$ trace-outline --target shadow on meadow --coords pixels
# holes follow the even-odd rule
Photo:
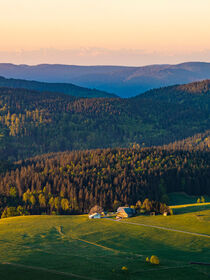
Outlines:
[[[186,236],[182,234],[166,232],[160,232],[159,230],[143,228],[101,220],[97,221],[90,221],[83,217],[60,217],[30,217],[25,220],[21,234],[15,232],[11,235],[12,241],[9,252],[6,251],[8,245],[4,245],[5,251],[4,256],[1,261],[16,263],[21,266],[9,265],[5,264],[0,266],[0,275],[1,279],[15,280],[26,280],[49,279],[53,280],[62,279],[85,279],[114,280],[161,279],[184,280],[199,279],[206,280],[210,271],[205,268],[189,265],[190,261],[207,262],[209,254],[207,247],[206,239],[192,236]],[[154,265],[146,263],[146,256],[157,255],[160,260],[160,265]],[[39,230],[36,225],[35,229],[27,228],[29,222],[38,225],[39,222]],[[21,217],[10,221],[13,224],[19,224]],[[128,271],[122,271],[123,266],[127,267]],[[15,253],[16,249],[22,247],[17,254]],[[72,273],[77,275],[78,277],[71,276]]]
[[[198,214],[198,215],[202,215],[202,213],[199,213],[199,211],[209,210],[210,209],[210,205],[202,205],[198,206],[191,206],[180,208],[175,208],[173,209],[173,213],[176,215],[181,214],[185,214],[189,213],[198,212]]]

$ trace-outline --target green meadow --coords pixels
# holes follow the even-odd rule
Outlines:
[[[169,198],[169,201],[170,205],[179,205],[190,204],[197,203],[197,199],[201,197],[201,196],[197,196],[189,195],[183,192],[173,192],[175,193],[170,193],[168,194]],[[203,196],[205,198],[205,202],[210,202],[210,197],[206,195]]]
[[[209,279],[210,271],[210,266],[193,265],[189,262],[210,262],[210,209],[197,212],[194,212],[170,216],[140,216],[117,222],[109,219],[89,220],[87,215],[79,216],[31,216],[0,219],[0,279],[10,280],[59,279],[127,279],[186,279]],[[145,257],[157,254],[160,260],[160,265],[153,265],[145,262]],[[172,229],[186,231],[187,233],[171,231],[164,229],[148,227],[152,225]],[[125,265],[129,270],[124,272],[120,269]],[[193,235],[194,233],[203,234],[208,236]]]

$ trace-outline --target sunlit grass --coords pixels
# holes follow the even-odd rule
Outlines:
[[[0,220],[0,246],[1,250],[0,259],[0,279],[34,279],[78,279],[69,274],[74,273],[83,279],[87,277],[102,280],[113,279],[177,279],[208,279],[209,268],[199,266],[193,266],[188,263],[192,261],[209,262],[209,238],[188,235],[151,228],[117,222],[105,219],[95,220],[89,220],[85,214],[80,216],[33,216],[10,218]],[[141,216],[127,219],[131,222],[159,225],[203,233],[210,234],[209,223],[210,210],[205,210],[200,217],[199,212],[165,217],[161,216]],[[160,265],[156,266],[146,263],[146,256],[157,255],[160,260]],[[129,269],[125,273],[121,269],[124,265]],[[22,265],[16,267],[15,264]]]

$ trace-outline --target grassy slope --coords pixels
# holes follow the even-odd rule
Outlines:
[[[198,200],[199,196],[195,196],[189,195],[183,192],[175,192],[177,193],[172,193],[168,194],[169,198],[170,205],[179,205],[188,204],[197,203],[197,198]],[[210,202],[210,197],[206,196],[204,196],[205,198],[205,202]]]
[[[69,275],[73,273],[82,276],[97,279],[163,279],[208,279],[210,271],[208,267],[188,265],[190,261],[196,261],[209,262],[209,238],[196,236],[127,224],[106,220],[88,220],[87,216],[30,216],[26,217],[11,218],[0,220],[0,242],[1,246],[0,263],[8,262],[26,265],[27,267],[16,267],[6,264],[0,264],[0,279],[28,279],[29,274],[31,279],[80,279]],[[195,232],[210,234],[210,210],[202,211],[202,217],[197,212],[169,217],[158,216],[154,217],[136,217],[128,220],[131,222],[152,224]],[[161,263],[158,267],[145,263],[145,257],[154,254],[160,257]],[[129,268],[129,272],[125,274],[121,272],[120,268],[125,265]],[[57,274],[53,271],[45,271],[40,268],[63,272],[67,274]],[[38,269],[33,269],[27,266],[38,267]]]
[[[183,192],[177,192],[173,193],[169,193],[168,195],[169,197],[169,201],[174,214],[180,214],[196,212],[210,209],[210,197],[204,195],[205,201],[205,203],[197,203],[198,196],[195,196],[189,195]]]

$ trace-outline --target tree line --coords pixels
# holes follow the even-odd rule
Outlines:
[[[20,210],[30,214],[53,213],[69,214],[74,213],[87,213],[91,207],[97,204],[108,210],[116,209],[116,207],[127,205],[136,205],[139,200],[142,204],[147,197],[151,201],[156,201],[169,204],[168,192],[185,192],[192,195],[210,195],[210,156],[209,149],[192,151],[186,150],[172,149],[171,146],[165,147],[142,148],[134,144],[131,148],[125,148],[101,149],[47,154],[18,162],[5,171],[0,176],[0,210],[2,214],[6,207],[17,207],[21,206]]]

